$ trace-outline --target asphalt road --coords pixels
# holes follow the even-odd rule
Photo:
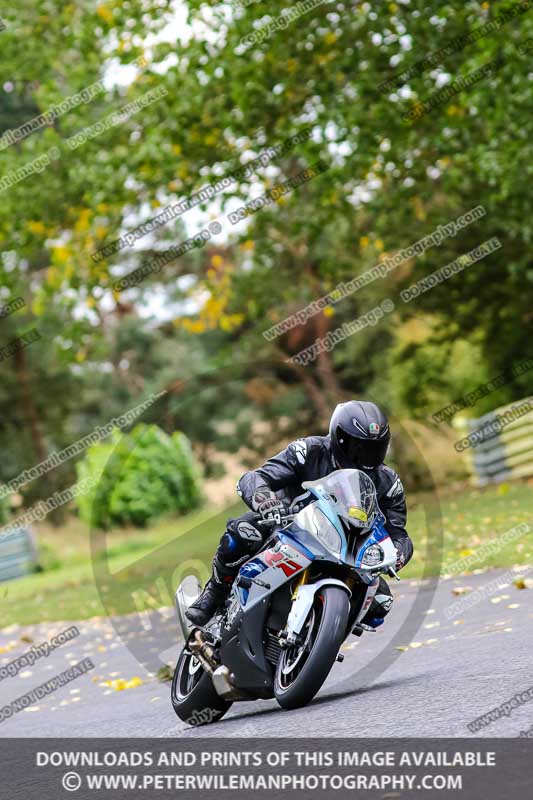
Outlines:
[[[175,661],[179,649],[176,622],[170,609],[143,616],[114,620],[98,619],[75,623],[59,623],[26,627],[13,626],[0,630],[0,668],[9,663],[35,645],[76,623],[81,635],[30,666],[0,681],[0,708],[85,658],[91,658],[96,668],[0,723],[0,737],[50,736],[126,736],[130,737],[261,736],[495,736],[516,737],[533,726],[533,702],[524,704],[473,735],[466,724],[532,685],[531,656],[533,649],[533,588],[517,589],[507,573],[492,571],[430,583],[407,581],[394,585],[395,605],[385,624],[375,633],[349,638],[343,647],[345,662],[335,664],[328,680],[310,707],[290,712],[282,711],[274,701],[235,704],[221,723],[194,729],[176,719],[170,703],[170,684],[159,681],[154,673],[160,661]],[[141,679],[143,683],[121,690],[109,681]],[[450,616],[450,604],[463,601],[470,606]],[[453,589],[470,588],[469,592],[454,597]]]

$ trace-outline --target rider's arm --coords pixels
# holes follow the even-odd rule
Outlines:
[[[253,497],[257,491],[270,490],[274,492],[292,485],[299,486],[304,478],[301,469],[305,463],[307,448],[305,438],[291,443],[288,447],[268,460],[260,467],[241,476],[237,484],[237,491],[247,505],[254,510]]]
[[[388,482],[385,490],[379,499],[379,505],[386,518],[385,527],[399,553],[399,563],[398,568],[405,566],[413,555],[413,543],[406,530],[407,512],[405,493],[403,486],[397,474],[391,469],[387,467]]]

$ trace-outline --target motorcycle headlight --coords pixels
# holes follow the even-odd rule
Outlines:
[[[363,556],[362,561],[363,565],[372,567],[377,565],[383,560],[384,556],[384,552],[382,548],[378,545],[370,545],[366,550]]]
[[[341,549],[341,539],[338,533],[332,525],[328,524],[321,527],[317,530],[317,537],[328,550],[335,554],[339,554]]]
[[[322,510],[318,508],[315,504],[310,504],[300,511],[295,520],[297,524],[314,536],[325,548],[338,557],[342,548],[342,539],[335,527]]]

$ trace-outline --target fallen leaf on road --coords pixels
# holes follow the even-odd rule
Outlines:
[[[107,686],[112,689],[116,691],[122,691],[126,689],[134,688],[143,684],[142,678],[136,676],[129,680],[121,678],[105,681],[104,680],[103,685]]]
[[[513,585],[518,589],[527,589],[528,587],[526,580],[523,576],[517,576],[513,581]]]
[[[173,667],[167,664],[158,670],[157,675],[157,679],[162,682],[168,681],[172,681],[174,673]]]
[[[403,652],[408,650],[409,649],[408,646],[399,646],[395,647],[395,649],[400,651]]]
[[[126,688],[135,688],[135,687],[143,685],[143,681],[140,677],[136,676],[126,682]]]
[[[452,590],[452,594],[458,596],[458,595],[462,595],[468,593],[472,591],[471,587],[454,587]]]
[[[125,690],[126,686],[126,681],[123,679],[114,679],[109,681],[104,681],[104,685],[109,687],[117,691]]]

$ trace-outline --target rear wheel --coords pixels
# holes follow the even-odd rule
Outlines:
[[[187,650],[183,649],[178,660],[172,683],[171,694],[172,705],[177,716],[183,721],[192,726],[201,726],[221,719],[231,706],[233,702],[225,700],[218,695],[213,685],[210,675],[206,673],[198,659]]]
[[[282,649],[277,666],[274,683],[274,693],[279,704],[286,709],[292,709],[306,705],[320,689],[327,677],[335,661],[341,644],[345,637],[349,613],[349,600],[347,592],[334,586],[326,586],[315,595],[314,602],[304,625],[298,644]]]

